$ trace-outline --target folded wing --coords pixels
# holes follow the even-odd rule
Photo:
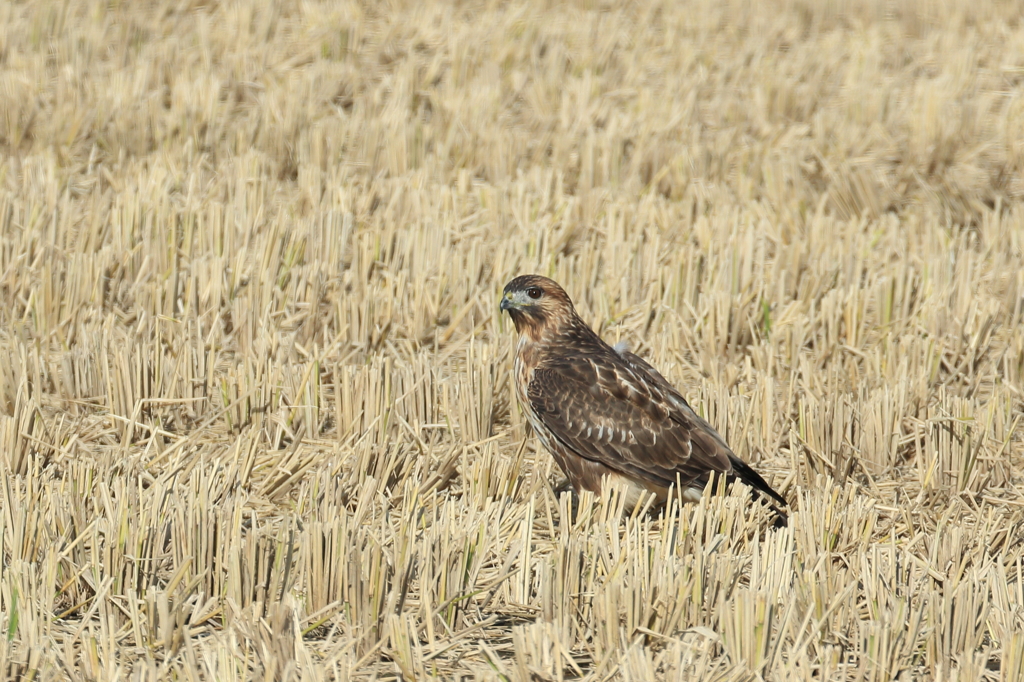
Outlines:
[[[692,483],[712,472],[731,472],[730,450],[718,434],[652,369],[609,354],[605,357],[563,357],[545,363],[534,371],[527,394],[535,413],[553,437],[580,456],[600,462],[614,469],[666,487],[675,483],[678,476],[682,484]]]

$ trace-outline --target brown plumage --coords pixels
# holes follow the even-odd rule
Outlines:
[[[669,487],[679,481],[684,488],[684,498],[698,499],[701,491],[715,473],[742,481],[766,498],[784,525],[786,502],[761,476],[735,455],[714,428],[692,410],[682,395],[651,365],[633,353],[609,346],[579,317],[568,295],[555,281],[536,275],[523,275],[506,284],[500,308],[509,312],[519,334],[514,369],[517,397],[537,435],[576,489],[600,493],[603,476],[627,489],[627,506],[634,504],[644,490],[665,501]]]

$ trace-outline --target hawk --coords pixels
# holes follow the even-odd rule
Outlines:
[[[736,456],[712,426],[694,412],[681,394],[656,369],[635,354],[607,344],[580,318],[566,292],[553,280],[537,275],[522,275],[510,281],[505,287],[499,309],[508,311],[519,335],[514,362],[514,380],[517,398],[535,432],[575,488],[600,493],[603,479],[624,487],[626,506],[631,510],[644,492],[653,493],[662,504],[677,481],[683,488],[683,500],[695,501],[714,474],[742,481],[760,494],[778,515],[777,526],[786,524],[785,499],[748,465]]]

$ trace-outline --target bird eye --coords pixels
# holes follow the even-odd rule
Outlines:
[[[539,299],[542,294],[542,290],[538,287],[530,287],[526,292],[528,296],[532,299]]]

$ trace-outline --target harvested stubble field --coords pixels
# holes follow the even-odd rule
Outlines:
[[[1024,181],[1024,26],[1018,3],[971,0],[820,3],[809,0],[582,3],[420,2],[41,2],[0,4],[0,554],[0,669],[5,676],[107,680],[382,679],[1019,680],[1024,674]],[[615,500],[582,496],[576,514],[549,456],[528,433],[509,384],[514,332],[496,308],[501,285],[521,272],[547,273],[565,285],[585,318],[610,340],[624,340],[657,365],[793,505],[790,527],[777,533],[738,488],[695,504],[620,520]]]

